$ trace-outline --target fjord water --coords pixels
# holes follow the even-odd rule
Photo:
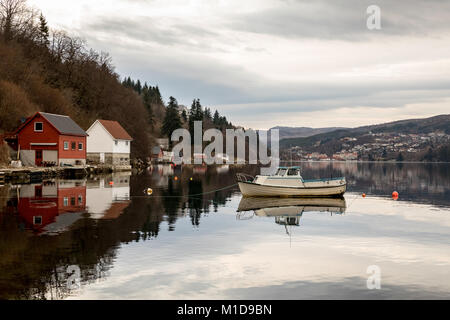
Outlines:
[[[409,299],[450,298],[450,164],[338,163],[301,163],[304,179],[345,176],[349,184],[345,199],[300,201],[296,203],[289,199],[265,200],[243,200],[236,185],[235,174],[241,171],[256,175],[259,168],[211,167],[184,167],[156,166],[145,172],[132,175],[124,173],[78,180],[56,180],[28,185],[0,187],[0,298],[7,299],[319,299]],[[368,290],[367,284],[369,266],[378,266],[381,289]],[[401,194],[397,202],[390,197],[394,189]],[[79,270],[80,287],[76,287],[78,274],[72,270]],[[147,188],[152,188],[152,195],[146,194]]]

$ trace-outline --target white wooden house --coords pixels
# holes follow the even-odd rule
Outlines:
[[[103,120],[96,120],[87,131],[88,135],[87,142],[87,160],[92,163],[102,163],[116,165],[130,165],[130,150],[132,138],[126,131],[117,121]]]

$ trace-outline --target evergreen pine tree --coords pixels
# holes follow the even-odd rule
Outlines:
[[[188,120],[189,126],[189,130],[192,138],[193,136],[194,138],[194,121],[196,121],[196,100],[194,99],[190,109],[189,112],[189,122]]]
[[[168,137],[170,142],[170,138],[174,130],[181,128],[181,122],[178,110],[178,105],[177,101],[174,97],[170,97],[169,100],[169,104],[166,110],[166,113],[161,130],[163,135]]]
[[[213,121],[214,125],[219,126],[220,124],[220,115],[217,109],[214,114]]]
[[[202,121],[204,118],[203,108],[200,102],[200,99],[197,99],[195,105],[196,114],[195,115],[196,121]]]
[[[186,111],[186,110],[183,109],[181,116],[181,117],[183,121],[183,122],[187,122],[188,118]]]
[[[205,108],[204,115],[204,119],[212,120],[212,116],[211,111],[209,108]]]
[[[154,117],[152,105],[151,96],[151,92],[148,88],[144,88],[143,91],[143,102],[148,112],[149,122],[150,126],[153,127],[154,123]]]
[[[138,94],[141,95],[142,91],[142,86],[140,80],[138,79],[135,87]]]
[[[49,41],[49,30],[47,22],[45,18],[41,12],[41,14],[39,18],[39,40],[42,46],[48,46],[50,42]]]

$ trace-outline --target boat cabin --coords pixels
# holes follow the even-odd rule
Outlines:
[[[297,177],[301,178],[301,176],[300,172],[301,168],[299,167],[280,167],[274,175],[274,176],[281,177]]]

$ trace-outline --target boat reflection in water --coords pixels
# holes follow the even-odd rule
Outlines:
[[[346,207],[346,202],[344,198],[272,198],[250,197],[243,197],[240,202],[238,209],[237,220],[247,220],[253,218],[254,215],[261,217],[275,217],[275,222],[280,225],[286,226],[300,226],[300,219],[305,212],[326,212],[332,214],[341,214],[345,213]],[[248,213],[250,212],[254,212],[249,217]],[[288,230],[286,229],[287,233],[290,234]]]

